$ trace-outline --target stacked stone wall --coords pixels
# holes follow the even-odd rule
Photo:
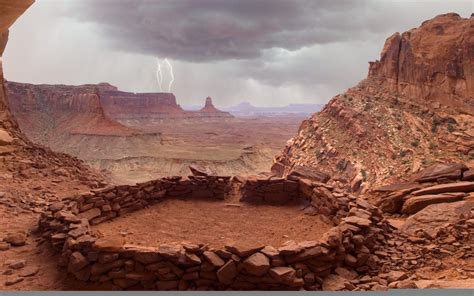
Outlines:
[[[186,179],[178,178],[166,178],[132,186],[117,186],[70,198],[61,203],[52,204],[49,211],[43,215],[40,221],[40,228],[51,241],[53,246],[61,252],[61,265],[78,280],[101,283],[109,282],[123,289],[172,290],[295,290],[303,289],[312,290],[322,289],[323,282],[337,267],[346,266],[362,274],[377,274],[379,268],[378,257],[374,253],[384,240],[384,233],[390,233],[389,225],[383,221],[380,210],[351,195],[343,194],[326,184],[302,180],[285,180],[279,179],[255,182],[244,181],[239,191],[250,196],[250,192],[277,192],[281,189],[292,198],[303,196],[315,209],[318,201],[325,205],[327,198],[335,199],[331,204],[338,224],[325,234],[319,241],[289,242],[276,247],[263,244],[244,248],[238,245],[227,245],[215,250],[200,242],[167,244],[145,247],[125,244],[122,239],[108,239],[96,234],[91,226],[143,208],[161,199],[178,197],[213,198],[224,198],[229,193],[231,180],[227,177],[204,176]],[[321,197],[323,190],[327,197]],[[263,194],[263,201],[268,201]]]

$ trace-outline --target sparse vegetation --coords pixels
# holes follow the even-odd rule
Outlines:
[[[456,128],[455,128],[454,124],[450,123],[448,123],[447,128],[450,133],[454,132]]]
[[[411,143],[412,146],[414,147],[418,147],[420,143],[420,140],[418,139],[414,139]]]
[[[408,154],[408,150],[401,150],[399,154],[399,156],[403,158],[404,157]]]

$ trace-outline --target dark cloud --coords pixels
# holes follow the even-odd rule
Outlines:
[[[203,97],[212,96],[218,106],[233,105],[245,100],[261,106],[273,106],[291,103],[324,103],[336,94],[355,84],[366,76],[369,60],[377,59],[385,39],[396,31],[402,32],[418,26],[424,21],[441,13],[456,12],[468,18],[472,11],[472,0],[428,0],[424,1],[408,0],[321,1],[315,0],[82,0],[38,0],[13,26],[4,56],[4,71],[9,80],[34,83],[75,84],[109,82],[124,90],[138,92],[158,91],[155,56],[171,58],[175,72],[175,82],[172,89],[181,104],[202,104]]]
[[[365,1],[266,0],[162,0],[158,1],[144,0],[140,1],[134,0],[83,0],[75,5],[76,16],[83,21],[89,21],[99,24],[103,34],[111,41],[113,46],[122,50],[169,57],[175,59],[197,62],[233,59],[251,59],[261,56],[263,50],[274,48],[294,50],[307,46],[360,38],[374,31],[380,30],[380,26],[368,26],[367,13],[370,9]]]

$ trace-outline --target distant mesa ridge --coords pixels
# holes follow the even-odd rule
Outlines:
[[[43,84],[39,85],[13,82],[8,82],[6,86],[9,93],[13,112],[18,113],[31,111],[52,110],[68,112],[95,113],[103,114],[107,117],[114,120],[139,119],[165,119],[194,118],[229,118],[233,117],[230,113],[221,111],[215,108],[210,97],[206,99],[205,106],[199,111],[186,111],[178,104],[175,95],[171,93],[137,93],[120,91],[117,87],[107,83],[91,84],[77,86],[59,85],[49,85]]]

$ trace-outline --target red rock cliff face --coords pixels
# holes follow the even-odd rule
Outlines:
[[[72,187],[82,184],[89,184],[93,187],[97,186],[97,181],[103,179],[101,176],[92,171],[77,159],[65,154],[57,153],[31,142],[21,131],[15,119],[9,109],[8,96],[4,82],[4,78],[2,68],[2,61],[0,58],[0,152],[2,165],[0,169],[2,174],[2,191],[8,192],[8,184],[14,184],[15,190],[25,190],[27,193],[29,187],[38,179],[57,178],[54,172],[59,168],[68,175],[65,179],[70,179]],[[2,55],[8,40],[8,29],[14,22],[29,6],[33,4],[34,0],[0,0],[0,56]]]
[[[419,170],[435,162],[456,161],[474,165],[473,58],[474,43],[473,38],[474,18],[462,18],[455,14],[445,14],[424,22],[420,27],[401,34],[397,33],[387,39],[379,61],[371,63],[368,78],[346,92],[331,99],[321,112],[315,114],[308,120],[303,122],[297,135],[290,140],[282,154],[276,157],[273,171],[279,174],[286,174],[294,165],[305,165],[327,173],[356,190],[372,185],[381,184]]]
[[[103,114],[103,112],[98,93],[98,89],[94,86],[90,85],[76,87],[57,85],[39,85],[11,82],[7,82],[6,87],[8,91],[11,109],[16,113],[41,111],[56,112],[90,113],[95,114]]]
[[[98,87],[94,85],[73,86],[57,85],[37,85],[12,82],[5,83],[7,89],[11,110],[19,122],[21,128],[28,136],[35,140],[41,140],[38,138],[48,133],[53,136],[66,133],[100,135],[131,136],[136,132],[110,119],[105,115],[101,104]]]
[[[0,57],[2,56],[8,40],[9,32],[9,28],[26,9],[33,4],[34,0],[20,0],[14,1],[4,0],[0,0]],[[5,89],[3,85],[4,78],[3,73],[3,67],[1,57],[0,59],[0,127],[21,140],[21,142],[26,140],[20,132],[17,123],[13,118],[8,108],[7,98]]]
[[[207,98],[204,108],[198,111],[187,111],[183,110],[172,93],[132,93],[119,91],[110,87],[108,84],[106,88],[99,86],[101,102],[104,107],[105,113],[111,118],[121,121],[126,122],[130,120],[134,121],[147,120],[187,119],[200,119],[229,118],[233,117],[230,113],[224,112],[215,108],[210,97]]]
[[[101,101],[104,107],[106,114],[112,118],[122,120],[126,119],[149,118],[171,118],[174,116],[178,116],[185,112],[176,102],[175,96],[171,93],[136,93],[124,92],[116,90],[108,90],[99,87],[100,91]]]
[[[424,22],[420,27],[403,33],[396,33],[388,38],[382,51],[380,61],[370,63],[369,76],[383,79],[384,86],[401,94],[428,100],[439,101],[445,104],[461,106],[463,99],[474,100],[474,23],[473,18],[465,19],[454,13],[448,13]]]

